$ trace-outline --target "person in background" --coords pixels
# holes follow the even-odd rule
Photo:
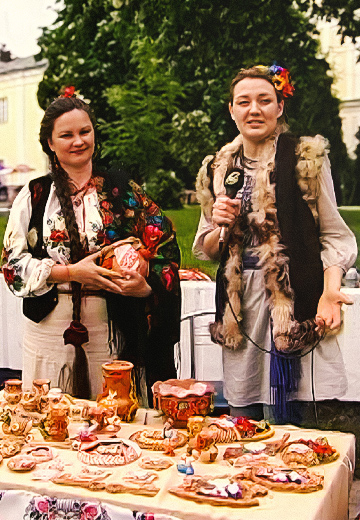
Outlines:
[[[340,305],[352,303],[350,298],[340,291],[342,276],[354,263],[357,256],[356,240],[337,210],[328,156],[328,142],[321,136],[296,138],[288,132],[284,114],[285,104],[295,91],[288,70],[277,65],[269,67],[257,66],[241,70],[231,82],[229,111],[240,133],[214,156],[206,157],[197,177],[197,195],[203,209],[193,247],[194,254],[203,260],[216,259],[220,261],[216,283],[216,318],[211,327],[212,340],[223,346],[224,392],[232,416],[244,415],[257,419],[274,415],[277,422],[291,421],[291,401],[306,402],[338,399],[346,393],[347,385],[342,356],[334,333],[340,328]]]
[[[15,295],[23,298],[23,311],[26,317],[23,346],[23,387],[28,387],[35,378],[49,378],[54,386],[59,386],[64,391],[83,398],[94,398],[101,392],[102,382],[101,365],[114,357],[134,362],[137,386],[145,405],[154,381],[177,377],[174,362],[174,345],[179,339],[180,307],[180,290],[178,272],[180,254],[171,222],[141,188],[122,171],[98,172],[94,159],[97,153],[96,124],[90,105],[74,95],[74,88],[70,87],[49,105],[41,122],[40,142],[50,161],[50,174],[32,181],[22,189],[13,204],[4,238],[3,273],[8,286]],[[130,264],[121,265],[118,271],[99,266],[103,248],[125,239],[139,239],[141,259],[146,271],[132,270]]]

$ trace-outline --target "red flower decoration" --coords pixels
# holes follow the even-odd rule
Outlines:
[[[163,268],[161,275],[161,279],[167,290],[172,291],[175,274],[177,270],[177,265],[172,263],[167,266]]]
[[[103,217],[102,218],[103,224],[105,227],[109,225],[113,222],[113,214],[109,212],[110,213],[104,213]]]
[[[154,249],[159,242],[161,238],[164,233],[157,226],[151,225],[147,225],[145,228],[142,238],[144,245],[150,249]]]
[[[73,86],[69,86],[65,88],[64,93],[62,97],[64,97],[69,98],[74,96],[75,91],[75,87]]]
[[[81,520],[95,520],[95,518],[97,518],[99,514],[99,511],[97,506],[92,504],[89,504],[84,507],[82,512],[81,515]]]
[[[104,201],[101,202],[101,207],[106,210],[109,210],[110,208],[110,204],[109,202],[104,200]]]
[[[245,433],[250,433],[254,434],[256,428],[254,424],[249,421],[246,417],[238,417],[236,421],[236,428],[240,431],[244,432]]]
[[[15,275],[15,271],[13,267],[9,267],[3,266],[2,270],[4,277],[4,279],[7,284],[7,285],[11,285],[14,283]]]
[[[47,513],[49,510],[49,505],[47,499],[44,497],[35,497],[34,501],[36,509],[41,513]]]
[[[53,230],[50,235],[50,240],[54,242],[63,242],[63,241],[68,239],[67,231]]]

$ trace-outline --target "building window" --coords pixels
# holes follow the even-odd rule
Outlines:
[[[5,123],[8,121],[8,102],[7,98],[0,98],[0,124]]]

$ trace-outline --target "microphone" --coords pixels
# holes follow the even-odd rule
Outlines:
[[[224,183],[225,186],[226,194],[229,198],[234,199],[239,190],[243,187],[244,181],[244,170],[239,168],[240,169],[234,169],[227,173]],[[219,251],[221,251],[225,240],[228,228],[228,226],[226,225],[221,226],[219,241]]]

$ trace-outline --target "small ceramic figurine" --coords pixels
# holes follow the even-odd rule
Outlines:
[[[19,453],[22,447],[25,443],[25,438],[23,437],[22,437],[15,438],[10,438],[5,440],[1,442],[0,447],[0,451],[1,455],[3,458],[7,458],[12,457],[18,453]]]
[[[181,457],[181,458],[183,462],[177,464],[177,470],[181,473],[182,473],[186,475],[193,475],[194,473],[194,469],[192,465],[192,462],[195,458],[186,454]]]
[[[21,401],[20,403],[25,412],[36,412],[38,409],[38,400],[36,395],[34,391],[30,390],[27,390],[23,392]]]
[[[119,431],[121,427],[119,423],[118,417],[114,417],[114,410],[108,409],[101,406],[87,408],[82,417],[89,422],[92,432],[97,434],[102,433],[111,434],[115,434]],[[114,418],[113,422],[109,421]]]
[[[213,462],[216,460],[218,453],[218,449],[215,444],[216,434],[217,433],[205,428],[200,432],[198,433],[194,439],[196,445],[192,448],[191,453],[194,458],[202,462]]]
[[[195,437],[197,433],[201,431],[205,424],[205,417],[201,416],[194,416],[189,418],[187,421],[187,430],[189,437],[190,438]]]
[[[178,446],[179,445],[177,436],[173,434],[173,436],[165,438],[163,442],[163,450],[165,455],[171,456],[175,456],[175,451],[174,451]]]
[[[168,417],[165,422],[163,428],[163,438],[170,438],[174,435],[176,435],[176,429],[175,431],[173,427],[174,423],[174,420],[170,417]]]
[[[0,421],[2,421],[2,429],[4,434],[7,435],[23,436],[24,438],[28,434],[32,427],[32,420],[28,416],[23,414],[17,410],[9,411],[11,410],[7,410],[0,415]]]

